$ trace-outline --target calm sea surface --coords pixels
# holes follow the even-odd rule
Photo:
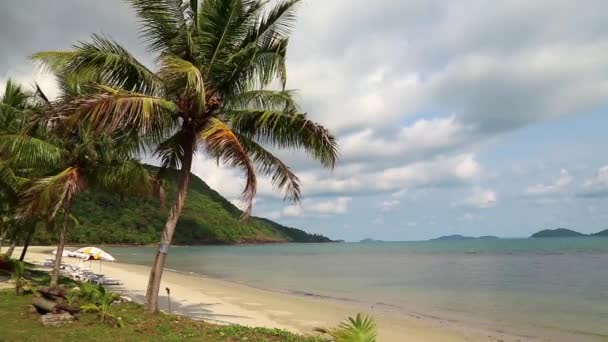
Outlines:
[[[520,239],[420,242],[402,242],[233,246],[173,247],[170,251],[167,268],[223,278],[263,288],[326,296],[355,301],[378,310],[427,315],[470,323],[489,328],[537,335],[546,332],[557,334],[561,331],[608,340],[608,238],[556,238],[552,239]],[[138,264],[150,264],[155,248],[107,248],[119,261]]]

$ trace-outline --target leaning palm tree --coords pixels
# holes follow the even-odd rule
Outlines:
[[[131,137],[94,136],[85,127],[81,127],[65,132],[61,127],[51,128],[52,134],[47,135],[45,140],[25,134],[17,135],[0,135],[0,151],[19,161],[47,171],[45,175],[30,181],[20,195],[16,215],[17,219],[22,220],[43,216],[50,221],[54,220],[60,211],[63,215],[63,223],[59,229],[58,247],[54,265],[51,275],[51,286],[57,286],[59,271],[73,204],[79,194],[91,188],[106,191],[128,193],[149,193],[152,188],[148,171],[136,160],[132,158],[133,148]]]
[[[267,147],[301,149],[326,167],[333,168],[338,156],[337,145],[333,135],[324,127],[310,120],[299,110],[292,91],[286,89],[286,54],[289,33],[294,23],[297,0],[282,0],[271,2],[259,0],[130,0],[142,24],[142,34],[147,40],[150,51],[156,54],[157,69],[153,72],[116,42],[105,37],[94,35],[91,42],[79,43],[73,50],[36,53],[33,58],[51,71],[71,75],[81,80],[88,79],[89,83],[79,87],[88,89],[88,94],[58,100],[50,109],[65,126],[86,121],[98,133],[111,134],[118,131],[135,131],[148,142],[161,161],[161,169],[174,168],[181,170],[177,194],[161,237],[158,250],[151,271],[147,294],[147,311],[158,312],[158,293],[169,246],[186,199],[193,157],[198,152],[204,152],[210,157],[244,172],[245,184],[242,199],[244,206],[243,219],[250,215],[256,188],[256,170],[270,177],[276,188],[284,193],[285,200],[299,201],[301,192],[299,179],[287,165],[269,151]]]

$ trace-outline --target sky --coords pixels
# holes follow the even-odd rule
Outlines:
[[[330,128],[339,140],[341,159],[334,171],[325,170],[303,153],[288,151],[278,153],[301,177],[304,197],[300,206],[283,202],[268,180],[261,178],[253,214],[337,239],[353,241],[369,237],[385,240],[419,240],[450,234],[525,237],[541,229],[565,227],[587,233],[608,229],[608,84],[608,4],[605,0],[461,1],[409,0],[303,0],[288,51],[288,88],[296,89],[301,107],[312,119]],[[53,78],[35,68],[28,57],[36,51],[66,49],[79,40],[86,41],[92,33],[102,33],[115,39],[152,68],[153,58],[139,38],[137,18],[124,0],[6,0],[0,2],[0,87],[9,77],[30,84],[35,80],[51,95],[58,93]],[[238,171],[225,168],[199,154],[192,171],[236,205],[244,182]]]

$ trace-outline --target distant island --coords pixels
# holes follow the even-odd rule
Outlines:
[[[608,229],[599,232],[594,234],[584,234],[579,232],[564,228],[559,228],[553,229],[542,230],[530,236],[530,238],[543,238],[564,237],[608,237]]]
[[[428,240],[431,241],[449,241],[468,240],[495,240],[499,239],[499,237],[493,236],[486,236],[474,237],[459,235],[450,235],[446,236],[443,236],[436,238]]]
[[[370,238],[366,238],[359,241],[362,243],[367,243],[380,242],[384,242],[380,240],[375,240]]]

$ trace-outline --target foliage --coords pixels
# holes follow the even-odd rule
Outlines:
[[[156,73],[147,68],[116,41],[94,34],[89,42],[78,43],[71,51],[47,51],[35,53],[34,60],[64,80],[64,96],[49,106],[48,112],[54,120],[62,120],[66,126],[86,122],[98,133],[135,132],[148,143],[162,163],[162,169],[185,167],[189,171],[193,154],[199,150],[221,163],[241,169],[246,181],[242,196],[245,205],[244,218],[250,213],[257,186],[256,171],[270,177],[274,186],[289,200],[298,201],[301,193],[300,180],[287,166],[270,152],[267,147],[302,149],[324,166],[333,168],[338,157],[337,144],[333,135],[324,127],[308,119],[295,103],[293,91],[287,90],[285,62],[289,35],[295,20],[295,10],[300,0],[284,0],[271,3],[259,0],[185,1],[130,0],[142,24],[142,36],[147,39],[149,49],[158,52]]]
[[[312,235],[298,229],[286,227],[266,219],[252,217],[244,223],[240,221],[241,211],[197,177],[193,176],[187,202],[177,228],[174,240],[176,244],[221,244],[267,242],[327,242],[331,240],[323,236]],[[82,194],[74,204],[73,211],[80,223],[77,229],[71,231],[67,241],[74,244],[127,244],[144,245],[156,242],[160,231],[168,214],[168,208],[162,208],[158,199],[124,196],[95,191],[89,191]],[[169,200],[173,199],[177,190],[178,172],[166,169],[164,186]],[[36,245],[53,244],[56,238],[43,229],[39,229],[33,239]],[[159,169],[150,167],[152,173]]]
[[[98,313],[101,322],[106,322],[107,317],[116,321],[122,328],[122,320],[116,317],[109,312],[110,306],[117,298],[117,295],[113,293],[108,291],[101,285],[96,286],[92,287],[85,286],[85,289],[82,291],[90,302],[81,306],[81,309],[88,312],[93,312]]]
[[[355,318],[349,317],[347,321],[343,322],[337,327],[327,329],[323,328],[314,329],[317,331],[331,336],[331,340],[337,342],[376,342],[377,328],[375,321],[369,316],[363,315],[359,313]]]
[[[79,315],[79,319],[71,324],[68,329],[54,329],[42,326],[38,320],[37,314],[28,313],[27,308],[31,303],[31,295],[17,296],[11,291],[0,291],[0,331],[2,335],[0,339],[8,341],[22,341],[26,336],[28,341],[39,342],[51,342],[58,341],[77,342],[82,341],[84,336],[91,341],[192,341],[221,342],[247,341],[254,342],[322,342],[319,338],[302,336],[278,329],[252,328],[237,326],[220,326],[176,316],[161,313],[157,315],[144,315],[143,309],[140,305],[133,303],[126,303],[116,304],[109,307],[110,314],[120,318],[125,324],[123,329],[114,329],[105,324],[100,322],[97,313],[83,313]]]
[[[24,291],[24,286],[27,282],[23,278],[25,271],[25,264],[19,260],[13,259],[9,259],[8,262],[10,269],[11,274],[11,278],[15,284],[15,291],[17,295],[22,295]]]

